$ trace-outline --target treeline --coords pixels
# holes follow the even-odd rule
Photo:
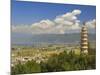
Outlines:
[[[33,61],[28,61],[27,63],[23,64],[20,63],[11,68],[12,71],[11,72],[12,75],[21,74],[37,73],[46,72],[52,72],[67,71],[82,70],[86,70],[95,69],[96,67],[96,58],[95,54],[81,55],[76,55],[72,52],[71,51],[68,55],[66,51],[64,51],[64,52],[58,55],[53,55],[52,58],[51,56],[47,62],[42,62],[39,64],[32,60]]]

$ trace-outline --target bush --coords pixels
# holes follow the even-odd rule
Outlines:
[[[14,67],[12,67],[12,75],[18,74],[29,73],[33,73],[48,72],[52,72],[63,71],[67,71],[82,70],[86,70],[95,69],[96,67],[96,56],[94,55],[89,55],[91,54],[87,55],[76,55],[72,52],[71,51],[68,55],[67,52],[64,52],[58,55],[54,55],[49,58],[47,62],[42,62],[39,64],[34,61],[29,61],[24,64],[20,64],[20,63],[18,64]]]
[[[14,66],[16,67],[12,67],[12,75],[21,74],[34,73],[41,72],[41,68],[40,65],[33,61],[29,61],[24,64],[20,64],[20,63],[16,65]]]

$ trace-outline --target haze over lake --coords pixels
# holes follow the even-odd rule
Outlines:
[[[40,34],[36,35],[28,34],[23,34],[19,33],[21,34],[18,33],[14,34],[16,33],[12,34],[11,38],[12,36],[12,44],[15,45],[13,44],[18,45],[29,45],[42,44],[40,43],[44,44],[42,43],[47,44],[45,43],[50,44],[67,44],[74,43],[72,44],[76,43],[79,43],[80,41],[80,33],[65,34]],[[90,43],[91,41],[95,41],[96,37],[95,38],[95,33],[90,33],[89,35],[89,39]]]

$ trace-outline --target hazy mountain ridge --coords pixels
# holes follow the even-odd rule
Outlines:
[[[36,44],[46,43],[55,44],[64,43],[62,44],[67,43],[76,43],[80,42],[80,38],[81,40],[80,35],[79,33],[74,33],[72,34],[47,34],[33,35],[20,35],[22,36],[17,35],[17,37],[13,35],[12,36],[12,44],[25,44],[29,45]],[[95,41],[96,39],[96,34],[91,33],[90,35],[89,33],[89,41],[92,42],[90,41]]]

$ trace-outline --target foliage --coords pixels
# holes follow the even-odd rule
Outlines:
[[[96,67],[96,58],[95,54],[91,53],[93,54],[83,55],[77,55],[72,52],[69,53],[69,54],[65,51],[62,53],[61,53],[58,55],[55,54],[50,57],[47,62],[42,62],[39,64],[32,60],[33,61],[29,61],[24,64],[18,63],[20,64],[18,64],[13,67],[12,68],[12,75],[27,73],[34,73],[47,72],[51,72],[66,71],[81,70],[86,70],[95,69]]]
[[[15,67],[12,67],[12,75],[21,74],[34,73],[41,72],[41,68],[39,64],[38,65],[35,61],[31,60],[33,61],[29,61],[24,64],[18,63],[20,64],[15,65]]]

